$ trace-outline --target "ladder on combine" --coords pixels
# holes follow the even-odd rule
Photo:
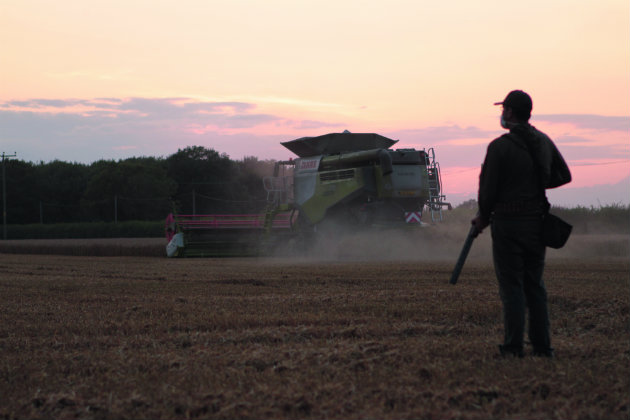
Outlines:
[[[444,202],[445,195],[441,194],[441,177],[439,164],[435,159],[435,153],[433,147],[424,153],[426,166],[428,175],[429,191],[429,198],[427,205],[430,211],[432,223],[443,220],[442,209],[442,205],[448,205],[450,209],[450,204]]]
[[[292,192],[292,178],[288,177],[268,176],[263,178],[263,184],[267,194],[267,202],[269,206],[278,206],[289,203],[293,201]]]
[[[288,167],[293,167],[296,163],[292,160],[287,161],[277,161],[274,167],[273,176],[265,176],[263,179],[263,184],[264,188],[267,193],[267,203],[269,208],[277,208],[291,203],[294,201],[293,192],[293,177],[285,173]]]

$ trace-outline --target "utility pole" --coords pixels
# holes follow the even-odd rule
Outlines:
[[[5,164],[5,160],[17,156],[16,151],[13,155],[9,155],[2,151],[2,185],[3,207],[3,239],[5,240],[7,239],[6,220],[6,177]]]
[[[195,190],[193,187],[192,194],[192,212],[193,216],[196,215],[196,195]]]

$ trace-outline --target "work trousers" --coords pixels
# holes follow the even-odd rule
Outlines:
[[[515,352],[522,352],[526,309],[529,313],[529,328],[528,335],[535,352],[546,352],[551,351],[547,297],[543,276],[546,249],[541,237],[542,223],[540,216],[495,217],[492,222],[493,260],[503,306],[504,322],[504,349]]]

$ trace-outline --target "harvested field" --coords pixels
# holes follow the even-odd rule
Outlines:
[[[164,238],[103,238],[99,239],[40,239],[10,240],[0,241],[0,253],[35,254],[70,255],[81,256],[152,256],[157,257],[166,255]]]
[[[573,239],[565,254],[553,250],[546,269],[555,359],[501,359],[496,348],[502,337],[502,316],[486,235],[475,247],[457,286],[447,284],[458,246],[441,249],[442,258],[360,261],[348,251],[343,258],[295,259],[272,258],[171,260],[163,257],[40,255],[3,252],[0,256],[0,350],[0,418],[419,418],[628,419],[630,385],[629,262],[627,256],[627,237]]]

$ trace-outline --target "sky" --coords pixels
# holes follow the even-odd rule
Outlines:
[[[145,156],[166,157],[184,147],[198,145],[213,149],[236,160],[247,156],[283,160],[295,156],[279,142],[336,132],[374,132],[400,141],[393,148],[433,149],[441,168],[443,193],[455,204],[476,197],[479,170],[489,142],[503,133],[499,125],[500,107],[493,106],[512,89],[523,89],[533,97],[532,124],[552,138],[572,169],[573,182],[547,193],[552,204],[570,207],[630,204],[630,3],[626,0],[531,0],[527,3],[490,0],[436,2],[421,0],[208,0],[148,1],[2,0],[0,8],[0,151],[34,162],[62,161],[88,163],[100,160]]]

